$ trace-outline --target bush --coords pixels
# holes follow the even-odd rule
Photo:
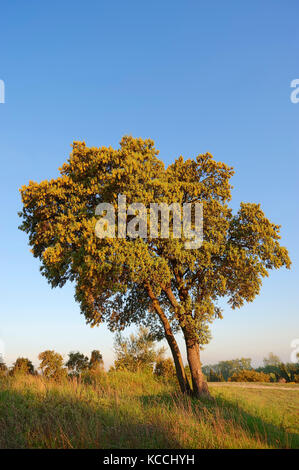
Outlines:
[[[262,372],[258,372],[254,370],[243,370],[236,372],[227,380],[230,382],[270,382],[270,377],[269,375]]]
[[[165,359],[162,359],[156,362],[154,373],[156,376],[168,378],[176,376],[176,372],[175,367],[173,361],[169,358]]]

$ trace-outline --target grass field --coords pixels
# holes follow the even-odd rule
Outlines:
[[[176,385],[155,379],[151,376],[117,372],[102,375],[97,384],[86,384],[74,382],[59,384],[31,376],[0,378],[0,448],[7,448],[201,448],[299,448],[299,424],[298,420],[299,398],[299,389],[276,389],[272,387],[257,389],[216,384],[210,384],[210,389],[215,401],[197,401],[178,394]]]

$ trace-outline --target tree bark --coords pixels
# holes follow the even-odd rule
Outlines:
[[[210,396],[207,384],[204,378],[201,367],[200,355],[200,351],[199,344],[193,339],[188,339],[185,335],[184,331],[184,335],[186,343],[187,357],[192,379],[192,395],[196,397]]]
[[[177,378],[181,389],[182,393],[191,393],[191,388],[187,377],[185,371],[181,354],[177,343],[173,333],[169,322],[163,310],[150,285],[146,283],[146,288],[149,296],[152,302],[152,304],[161,321],[163,325],[164,330],[166,339],[171,350],[175,366]]]

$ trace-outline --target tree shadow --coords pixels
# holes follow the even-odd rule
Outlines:
[[[55,393],[48,394],[42,398],[29,391],[25,393],[11,390],[0,391],[0,448],[89,448],[120,449],[153,449],[180,448],[180,443],[163,428],[160,423],[155,423],[149,420],[145,420],[134,412],[134,408],[127,407],[123,409],[116,403],[108,403],[104,398],[102,403],[95,406],[92,402]]]
[[[270,447],[279,448],[299,448],[299,435],[293,432],[289,432],[285,426],[281,425],[276,425],[257,415],[250,412],[242,407],[241,403],[222,397],[217,397],[212,400],[186,397],[179,393],[163,393],[156,395],[145,395],[140,398],[145,407],[151,407],[153,403],[162,404],[170,410],[175,409],[181,404],[185,404],[189,412],[191,412],[196,419],[205,419],[207,413],[217,421],[220,412],[221,418],[229,424],[234,423],[239,426],[252,438],[256,438]]]

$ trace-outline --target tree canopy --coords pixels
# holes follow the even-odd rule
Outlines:
[[[92,371],[96,372],[103,371],[104,369],[104,363],[102,355],[99,350],[94,350],[91,352],[91,356],[89,362],[89,369]]]
[[[65,365],[73,375],[79,376],[82,372],[82,371],[87,369],[89,366],[89,361],[88,357],[78,351],[76,352],[70,352],[69,354],[69,358]]]
[[[52,378],[56,380],[60,380],[67,375],[66,370],[63,366],[63,356],[58,353],[52,350],[47,350],[40,353],[38,357],[40,361],[40,368],[44,376],[48,378]]]
[[[20,357],[16,359],[16,360],[12,367],[11,372],[13,374],[34,374],[35,372],[34,367],[32,363],[28,358]]]
[[[53,287],[61,287],[68,281],[75,282],[75,296],[88,323],[93,326],[106,322],[111,331],[118,331],[133,323],[146,325],[157,339],[166,338],[172,352],[181,389],[188,392],[192,389],[185,375],[181,354],[174,335],[179,329],[183,333],[192,380],[193,393],[197,395],[207,392],[200,366],[200,347],[209,342],[209,325],[214,319],[223,317],[216,300],[224,296],[233,309],[253,300],[259,294],[263,279],[272,268],[290,267],[290,261],[286,247],[280,246],[280,226],[273,223],[263,213],[260,204],[242,203],[235,214],[229,206],[233,169],[224,163],[215,161],[210,153],[200,154],[195,158],[186,160],[181,156],[165,169],[152,140],[128,137],[122,139],[119,149],[89,147],[83,142],[74,142],[69,160],[61,166],[59,177],[39,183],[31,181],[21,189],[23,205],[21,229],[28,234],[33,255],[40,259],[42,273]],[[125,195],[129,204],[140,202],[148,208],[150,203],[178,204],[201,202],[203,206],[204,229],[202,245],[195,249],[185,249],[185,237],[175,238],[171,232],[169,238],[151,238],[149,232],[146,238],[131,238],[124,232],[121,238],[96,238],[95,227],[99,218],[94,211],[99,203],[112,203],[116,210],[119,194]],[[136,225],[132,213],[129,218],[131,223]]]

